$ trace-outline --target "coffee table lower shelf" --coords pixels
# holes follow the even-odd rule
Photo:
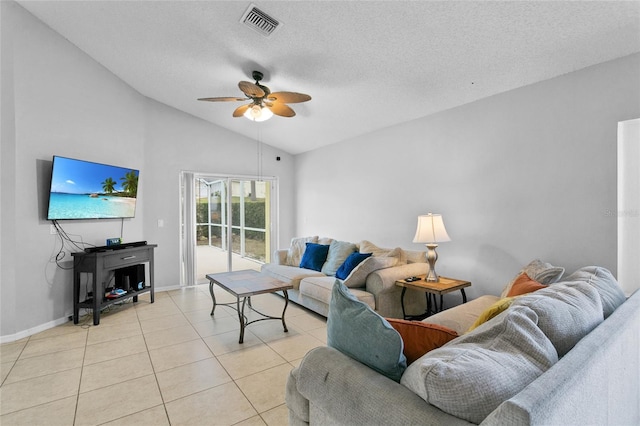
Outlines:
[[[243,270],[223,273],[211,274],[207,274],[206,276],[210,283],[209,288],[213,303],[213,307],[210,315],[214,315],[216,307],[220,305],[228,306],[236,310],[240,324],[240,330],[239,343],[243,343],[245,328],[250,324],[261,321],[268,320],[281,320],[283,326],[284,332],[288,332],[285,320],[285,313],[289,302],[287,290],[294,288],[286,283],[262,274],[253,270]],[[252,305],[250,297],[261,294],[273,293],[281,291],[285,300],[283,311],[280,317],[268,315],[257,310]],[[236,302],[222,303],[217,303],[213,287],[216,284],[236,298]],[[263,317],[249,321],[245,313],[245,307],[248,306],[253,311]]]

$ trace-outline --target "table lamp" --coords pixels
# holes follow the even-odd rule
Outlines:
[[[430,213],[423,215],[418,216],[418,220],[416,232],[413,243],[426,243],[427,251],[427,260],[429,264],[429,271],[424,281],[431,282],[438,282],[439,278],[435,271],[435,264],[438,258],[436,250],[439,242],[445,242],[450,240],[444,225],[441,214],[435,214]]]

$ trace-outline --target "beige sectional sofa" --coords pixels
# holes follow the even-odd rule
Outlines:
[[[294,288],[288,291],[289,299],[326,317],[328,312],[332,286],[336,279],[336,271],[352,252],[373,254],[357,266],[343,281],[356,297],[384,317],[395,318],[402,318],[401,295],[401,287],[394,285],[397,280],[426,273],[428,266],[426,262],[426,252],[406,250],[401,248],[382,248],[366,240],[358,243],[352,243],[329,238],[321,238],[317,236],[293,238],[289,248],[276,250],[273,255],[273,262],[262,266],[261,272],[278,279],[292,284]],[[320,271],[300,267],[307,243],[329,245],[327,260]],[[406,312],[424,312],[426,308],[426,298],[423,292],[407,291],[404,300]]]
[[[599,267],[585,267],[537,291],[514,297],[503,311],[467,333],[477,319],[505,301],[497,296],[485,296],[427,318],[423,322],[454,328],[460,336],[416,359],[403,372],[398,382],[344,353],[330,346],[313,349],[291,373],[287,383],[286,394],[290,425],[322,424],[341,425],[456,425],[461,424],[504,425],[640,425],[640,290],[626,299],[610,271]],[[333,310],[328,320],[349,322],[334,316]],[[367,342],[354,342],[356,349]],[[361,338],[367,340],[365,327]]]

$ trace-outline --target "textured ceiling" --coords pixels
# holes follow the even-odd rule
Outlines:
[[[268,38],[239,23],[251,1],[18,1],[25,8],[145,96],[251,138],[260,137],[262,141],[293,154],[300,153],[496,94],[640,51],[640,1],[617,2],[569,1],[505,1],[499,2],[437,1],[255,1],[256,6],[284,24]],[[242,103],[208,103],[195,100],[200,97],[243,96],[236,84],[241,80],[250,80],[253,69],[265,72],[263,83],[275,91],[296,91],[312,95],[311,102],[291,105],[298,114],[293,118],[275,117],[261,124],[241,118],[232,118],[232,111]]]

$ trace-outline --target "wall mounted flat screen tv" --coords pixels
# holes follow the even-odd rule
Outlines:
[[[52,220],[85,219],[129,218],[134,218],[136,208],[139,171],[132,169],[63,157],[54,156],[52,170],[47,219]]]

